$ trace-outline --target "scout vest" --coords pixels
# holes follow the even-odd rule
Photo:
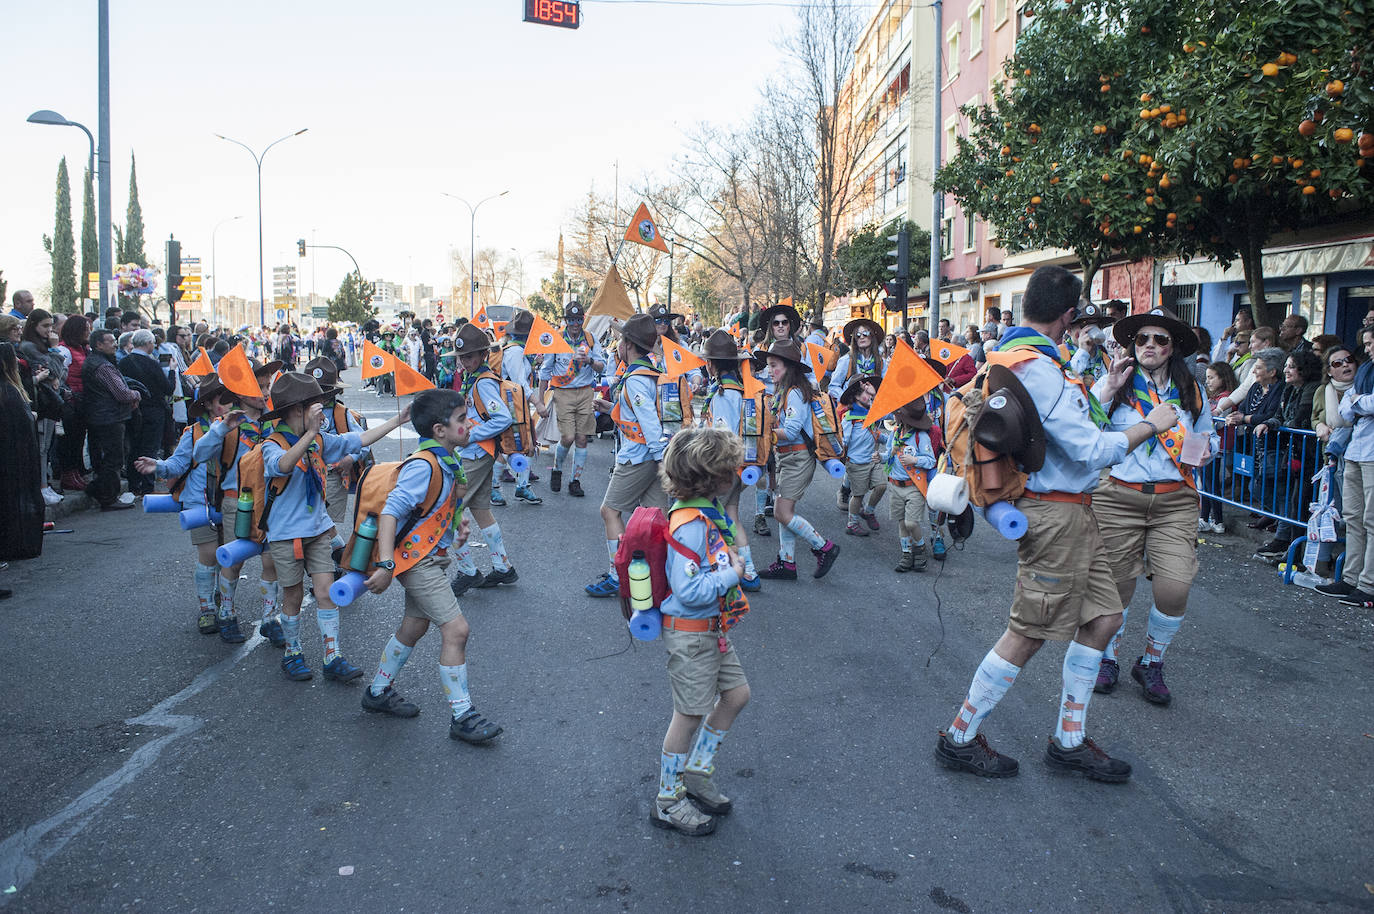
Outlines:
[[[772,413],[765,400],[766,395],[762,391],[751,397],[744,394],[743,382],[732,378],[723,378],[715,383],[718,390],[738,391],[741,396],[741,407],[738,427],[731,429],[743,439],[745,446],[744,464],[761,466],[767,463],[772,443]],[[709,405],[712,399],[708,398],[703,416],[708,424],[715,424]]]
[[[219,511],[223,496],[220,484],[237,457],[238,441],[236,436],[226,434],[224,440],[219,460],[206,466],[205,504]],[[202,417],[188,427],[193,446],[211,427]],[[175,480],[169,486],[169,493],[179,501],[191,472],[190,468]]]
[[[705,556],[694,557],[703,570],[716,570],[731,566],[729,547],[734,543],[733,524],[715,501],[703,499],[692,499],[673,503],[668,518],[668,536],[670,545],[685,555],[687,550],[683,549],[673,534],[684,525],[698,519],[705,521],[707,533]],[[749,610],[748,599],[737,585],[718,598],[721,636],[739,622]],[[728,648],[722,636],[720,648],[723,652]]]
[[[638,444],[647,444],[647,439],[640,425],[634,418],[633,411],[622,408],[622,398],[627,380],[632,376],[644,377],[653,381],[656,385],[660,384],[660,371],[644,360],[636,360],[616,383],[612,396],[614,403],[611,413],[611,417],[620,433],[625,440]],[[655,398],[655,408],[662,422],[662,396]]]
[[[436,549],[439,542],[454,524],[466,481],[459,465],[455,466],[454,481],[447,498],[440,504],[439,497],[443,480],[440,456],[428,449],[415,451],[407,460],[377,463],[368,468],[360,479],[353,528],[343,554],[351,557],[359,526],[370,516],[375,519],[381,516],[388,496],[394,489],[402,467],[411,461],[420,460],[429,463],[431,470],[429,485],[424,500],[397,530],[393,556],[395,567],[393,574],[398,575],[409,569]],[[374,544],[368,570],[355,569],[367,575],[379,556],[378,546]]]

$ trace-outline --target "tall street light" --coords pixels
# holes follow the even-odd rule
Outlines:
[[[260,284],[260,316],[259,327],[265,326],[265,292],[263,244],[262,201],[262,161],[268,151],[274,146],[286,140],[304,133],[309,128],[303,128],[294,133],[280,138],[267,145],[260,154],[254,152],[252,148],[241,142],[216,133],[216,137],[235,144],[247,150],[254,159],[257,170],[258,204],[259,264]]]
[[[474,206],[461,197],[446,192],[441,195],[458,200],[468,207],[470,212],[470,248],[471,252],[470,267],[470,318],[474,317],[478,287],[475,269],[475,219],[476,211],[486,202],[504,196],[509,193],[509,189],[481,200]]]
[[[107,278],[113,271],[109,248],[109,224],[108,199],[104,190],[107,184],[105,171],[96,172],[96,141],[90,130],[82,124],[68,119],[53,110],[43,109],[32,113],[26,120],[30,123],[45,125],[77,127],[87,135],[90,147],[88,166],[94,180],[98,180],[102,189],[100,196],[101,206],[98,219],[100,226],[98,233],[98,246],[100,270],[99,283],[101,304],[98,312],[102,320],[106,306]]]
[[[212,297],[210,309],[210,316],[212,325],[215,317],[215,310],[217,302],[217,270],[215,254],[215,237],[219,228],[227,223],[241,219],[242,215],[237,215],[221,221],[215,225],[212,231],[211,274],[212,288],[211,293]]]

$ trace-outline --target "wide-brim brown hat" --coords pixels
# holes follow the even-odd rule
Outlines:
[[[810,366],[804,357],[799,345],[795,340],[774,341],[766,350],[761,350],[755,353],[755,360],[765,364],[767,356],[774,356],[783,360],[795,363],[809,370]]]
[[[649,308],[648,313],[651,318],[655,320],[666,320],[671,321],[683,318],[683,315],[671,312],[666,304],[656,303]]]
[[[1005,366],[994,365],[989,368],[987,383],[989,394],[972,428],[973,439],[994,452],[1012,456],[1029,472],[1036,472],[1044,466],[1046,447],[1046,437],[1038,411],[1028,391],[1012,371]]]
[[[519,310],[506,326],[505,331],[506,335],[512,337],[527,337],[532,328],[533,320],[533,314],[525,310]]]
[[[579,302],[574,300],[565,305],[563,311],[563,319],[565,322],[571,320],[585,320],[586,315],[585,310]]]
[[[841,406],[849,406],[856,399],[865,383],[871,384],[876,389],[881,384],[882,378],[878,375],[864,375],[855,378],[846,386],[839,396],[838,401]]]
[[[842,330],[842,338],[847,345],[854,347],[853,336],[859,328],[867,328],[876,343],[881,341],[885,335],[881,326],[874,321],[866,318],[858,318],[846,323]]]
[[[717,329],[708,338],[704,347],[704,357],[709,360],[743,361],[752,357],[750,353],[739,349],[734,337],[725,330]]]
[[[269,378],[282,368],[283,362],[279,360],[273,360],[264,364],[260,363],[255,359],[250,358],[249,361],[255,376],[264,376]]]
[[[932,427],[933,423],[926,406],[925,395],[923,394],[893,411],[894,417],[902,424],[918,430],[928,430]]]
[[[290,408],[297,406],[308,406],[315,403],[323,402],[335,396],[338,392],[333,387],[325,391],[313,376],[302,372],[287,372],[280,375],[273,384],[271,389],[272,411],[263,414],[262,420],[277,419],[282,418]]]
[[[771,332],[771,322],[778,315],[787,317],[791,324],[794,335],[800,329],[802,320],[798,311],[790,305],[778,304],[765,309],[760,314],[760,327]]]
[[[227,390],[216,374],[212,373],[205,376],[195,391],[195,398],[186,404],[188,418],[197,418],[205,413],[211,400]]]
[[[1070,322],[1070,328],[1090,324],[1094,324],[1098,326],[1107,326],[1112,320],[1103,307],[1092,303],[1088,303],[1078,310],[1077,316]]]
[[[346,386],[339,383],[337,365],[332,358],[318,357],[309,361],[302,366],[301,371],[316,378],[322,389],[334,388],[339,391]]]
[[[456,351],[459,356],[490,350],[491,342],[486,333],[469,322],[462,325],[454,336],[454,346]]]
[[[1187,356],[1196,352],[1198,348],[1197,336],[1189,325],[1180,320],[1169,310],[1162,308],[1156,308],[1147,312],[1132,314],[1113,324],[1113,335],[1116,341],[1124,347],[1131,348],[1134,342],[1134,337],[1141,328],[1147,326],[1160,326],[1167,330],[1172,338],[1174,353],[1181,356]]]
[[[658,335],[654,318],[646,313],[636,313],[623,322],[620,328],[620,333],[623,338],[641,350],[647,352],[652,351],[658,343]]]

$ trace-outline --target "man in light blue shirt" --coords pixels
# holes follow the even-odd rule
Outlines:
[[[574,449],[572,476],[568,489],[569,496],[581,497],[586,495],[579,481],[586,462],[588,438],[596,433],[593,403],[598,376],[605,368],[605,356],[598,341],[583,331],[585,313],[579,302],[573,301],[564,307],[563,339],[571,349],[571,353],[549,354],[544,356],[539,372],[541,396],[551,396],[555,405],[560,442],[555,448],[549,488],[555,493],[561,491],[564,466],[570,449]]]

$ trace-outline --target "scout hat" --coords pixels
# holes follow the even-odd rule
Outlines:
[[[801,318],[796,309],[789,304],[778,304],[765,309],[760,313],[760,327],[766,331],[771,330],[771,323],[776,316],[784,316],[790,321],[792,333],[796,333],[801,325]]]
[[[319,383],[322,389],[327,390],[331,388],[341,391],[345,386],[338,382],[338,372],[336,363],[332,359],[324,357],[318,357],[306,363],[302,368],[302,372],[313,376]]]
[[[1014,373],[1004,366],[994,364],[988,371],[987,388],[990,392],[972,428],[973,439],[994,452],[1013,456],[1028,472],[1036,472],[1044,466],[1046,447],[1045,433],[1036,407],[1027,390]]]
[[[211,373],[203,378],[202,382],[196,389],[196,395],[194,400],[188,402],[186,406],[188,417],[196,418],[204,413],[213,399],[227,389],[220,380],[217,374]]]
[[[752,358],[749,352],[738,349],[735,339],[725,330],[717,329],[707,339],[704,349],[704,357],[709,360],[741,361]]]
[[[929,430],[933,424],[926,407],[924,394],[895,410],[893,414],[899,422],[906,426],[920,430]]]
[[[638,313],[624,321],[620,329],[621,337],[642,351],[652,351],[658,342],[658,336],[653,317],[648,314]]]
[[[809,370],[810,366],[806,361],[797,342],[793,340],[774,341],[766,351],[761,351],[755,354],[755,359],[766,362],[766,356],[772,356],[795,363]]]
[[[876,390],[882,379],[880,375],[865,375],[854,378],[841,393],[838,399],[839,404],[846,407],[853,403],[861,391],[863,384],[867,383],[872,385]]]
[[[489,350],[491,346],[491,341],[485,333],[470,322],[462,325],[454,337],[454,345],[459,355],[464,355]]]
[[[866,318],[858,318],[846,323],[842,330],[842,338],[847,345],[854,347],[853,336],[858,329],[867,329],[875,343],[881,341],[884,335],[881,326],[874,321]]]
[[[1198,340],[1191,328],[1167,309],[1155,308],[1148,312],[1132,314],[1115,323],[1113,327],[1113,335],[1117,342],[1124,347],[1130,348],[1138,331],[1144,326],[1159,326],[1167,330],[1172,338],[1174,353],[1181,356],[1189,356],[1198,350]]]
[[[295,406],[305,406],[324,401],[336,395],[335,389],[324,390],[313,376],[300,372],[285,372],[278,377],[271,387],[271,397],[274,409],[262,416],[263,420],[283,418],[288,410]]]
[[[519,310],[507,325],[505,329],[506,335],[513,338],[523,338],[528,336],[533,324],[533,314],[525,310]]]
[[[282,368],[283,362],[279,360],[274,360],[270,361],[265,364],[261,364],[255,359],[250,358],[249,361],[255,376],[269,378]]]
[[[1104,308],[1096,304],[1088,303],[1079,309],[1077,315],[1070,323],[1070,328],[1087,324],[1094,324],[1098,326],[1107,326],[1113,321],[1106,313]]]
[[[572,300],[563,308],[563,317],[564,321],[581,320],[585,320],[585,311],[579,302]]]
[[[649,308],[648,313],[651,318],[655,320],[666,320],[670,322],[684,317],[676,313],[670,312],[667,305],[660,303],[655,303]]]

